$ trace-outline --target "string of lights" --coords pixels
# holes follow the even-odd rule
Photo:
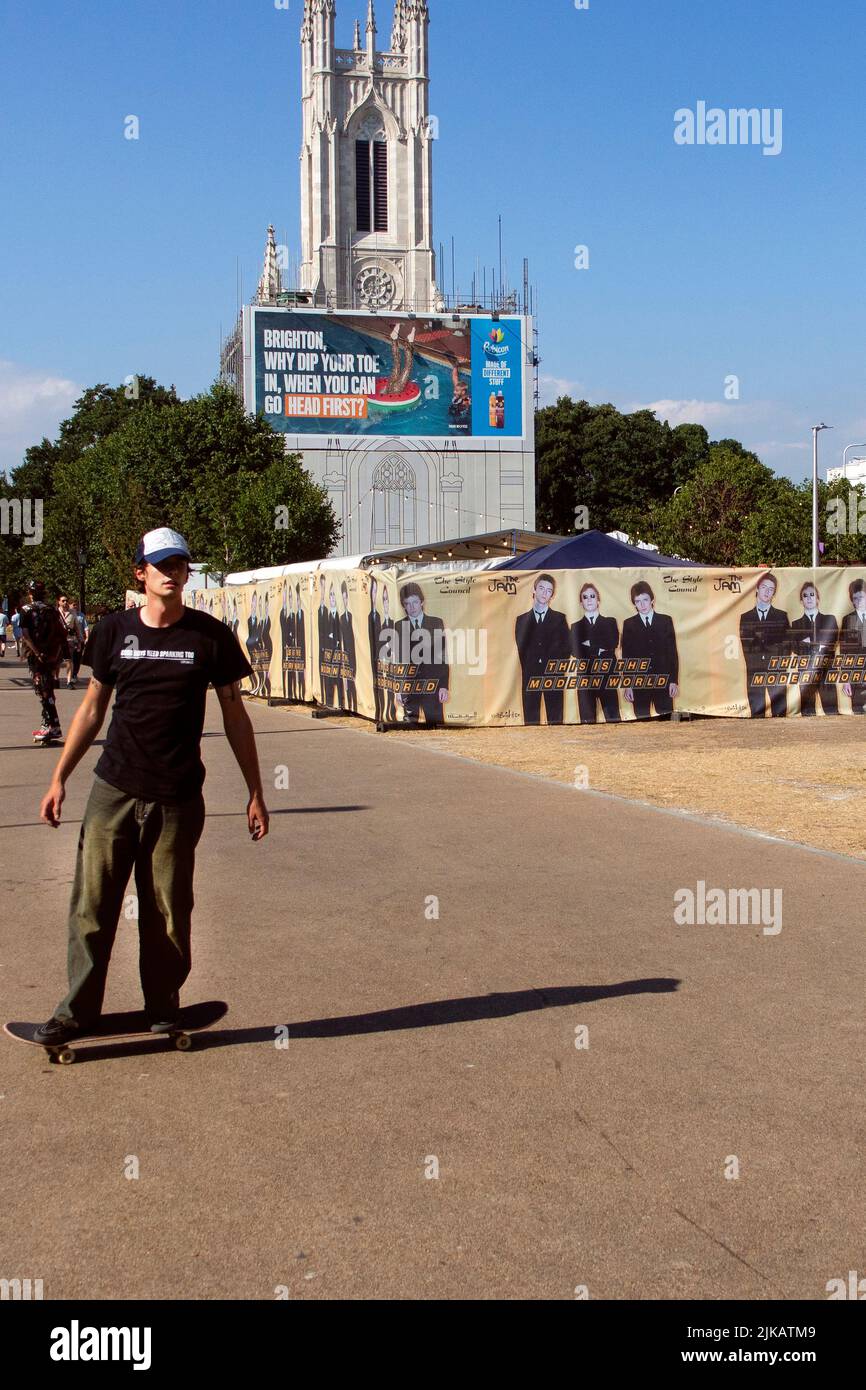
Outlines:
[[[445,512],[459,517],[466,516],[482,522],[491,523],[487,530],[514,529],[514,521],[503,516],[455,506],[449,503],[443,504],[428,501],[426,504],[430,510],[440,507]],[[416,505],[426,505],[422,500],[418,499],[413,489],[379,489],[373,483],[346,514],[346,520],[350,521],[355,515],[360,516],[365,502],[374,492],[389,492],[405,501],[409,501],[415,496]]]

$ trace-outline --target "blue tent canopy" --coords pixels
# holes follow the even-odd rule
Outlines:
[[[604,568],[700,567],[689,561],[663,556],[656,551],[644,549],[624,543],[598,530],[590,530],[571,537],[560,538],[548,545],[530,551],[495,566],[497,570],[594,569]]]

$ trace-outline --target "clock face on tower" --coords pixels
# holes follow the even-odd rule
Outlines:
[[[355,278],[355,290],[363,304],[374,310],[387,308],[393,305],[397,294],[397,286],[393,274],[382,265],[368,265],[359,271]]]

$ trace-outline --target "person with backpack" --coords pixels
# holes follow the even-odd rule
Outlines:
[[[57,829],[69,777],[98,736],[114,692],[113,713],[93,781],[80,832],[68,922],[68,994],[34,1036],[36,1041],[60,1045],[86,1033],[101,1016],[109,962],[130,874],[134,873],[138,901],[139,965],[145,1012],[153,1032],[170,1031],[179,1016],[179,993],[190,972],[195,851],[205,823],[201,745],[208,687],[215,687],[225,733],[249,793],[243,820],[253,841],[263,840],[269,828],[254,733],[238,687],[252,669],[236,638],[216,617],[184,605],[183,592],[189,576],[190,554],[185,538],[169,527],[159,527],[141,538],[134,561],[135,582],[145,596],[142,606],[107,614],[95,625],[82,658],[93,674],[40,808],[40,820]]]
[[[58,671],[61,663],[69,658],[69,648],[65,626],[57,609],[45,602],[45,584],[34,580],[28,586],[29,602],[20,609],[21,645],[26,657],[34,690],[41,703],[42,715],[42,726],[33,732],[34,739],[43,741],[63,737],[55,700]]]

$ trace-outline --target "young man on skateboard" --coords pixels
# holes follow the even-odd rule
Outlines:
[[[100,731],[114,689],[116,696],[112,718],[82,823],[69,916],[68,951],[69,991],[51,1018],[36,1031],[35,1041],[60,1044],[85,1034],[100,1016],[111,949],[130,872],[134,869],[138,900],[141,978],[145,1011],[155,1032],[169,1031],[178,1018],[179,992],[191,969],[190,941],[195,849],[203,829],[205,811],[201,788],[206,774],[199,755],[208,686],[216,687],[226,735],[248,787],[247,821],[254,841],[267,835],[269,818],[264,802],[253,730],[237,684],[252,671],[233,634],[216,619],[182,604],[190,557],[184,538],[168,527],[145,534],[136,552],[135,575],[146,596],[143,607],[110,613],[95,626],[82,659],[94,672],[40,810],[41,820],[57,828],[68,778]]]

